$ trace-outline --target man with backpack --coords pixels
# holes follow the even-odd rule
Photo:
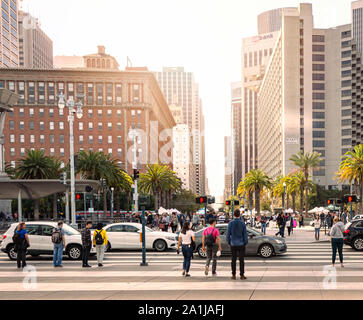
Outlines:
[[[88,261],[92,245],[91,237],[91,233],[90,229],[92,228],[92,221],[87,221],[86,226],[81,232],[82,244],[83,249],[82,252],[82,259],[83,263],[82,267],[85,268],[91,268],[91,267],[88,263]]]
[[[106,247],[108,242],[107,238],[107,234],[103,227],[102,223],[99,223],[93,235],[93,244],[96,249],[98,265],[98,267],[103,267],[103,262],[105,250],[105,245]]]
[[[58,223],[58,227],[53,231],[52,236],[51,238],[54,246],[53,257],[53,261],[54,267],[63,267],[62,264],[63,251],[65,247],[65,240],[63,228],[63,223],[64,222],[60,221]]]
[[[213,259],[212,271],[212,275],[215,276],[217,275],[216,271],[217,265],[217,253],[221,254],[221,247],[220,234],[219,229],[215,228],[216,224],[216,219],[210,219],[209,222],[210,226],[204,230],[202,239],[203,251],[207,253],[207,260],[205,268],[205,275],[208,276],[210,263]]]

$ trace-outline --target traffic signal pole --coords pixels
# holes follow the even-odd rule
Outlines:
[[[146,230],[145,225],[146,224],[145,217],[145,207],[142,207],[142,264],[141,262],[140,266],[148,266],[148,263],[146,263],[146,239],[145,234]]]

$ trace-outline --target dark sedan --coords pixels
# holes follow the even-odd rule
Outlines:
[[[247,228],[249,238],[249,242],[246,248],[246,254],[251,256],[258,255],[264,258],[269,258],[275,255],[283,254],[287,252],[287,246],[284,239],[272,236],[266,236],[259,232],[248,227]],[[227,232],[228,224],[219,224],[215,226],[219,231],[221,236],[222,254],[225,255],[230,255],[231,251],[230,247],[227,242],[225,237]],[[204,229],[196,233],[195,232],[196,242],[196,251],[201,258],[206,258],[206,254],[202,248],[202,238]]]

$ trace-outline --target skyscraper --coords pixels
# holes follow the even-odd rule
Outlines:
[[[19,66],[24,68],[47,69],[53,69],[53,42],[45,33],[41,28],[39,21],[28,13],[19,10],[18,15],[19,43],[20,41],[19,50]]]
[[[10,0],[1,2],[2,26],[0,33],[1,42],[0,47],[0,67],[2,68],[19,67],[19,44],[18,21],[18,1],[14,0]]]

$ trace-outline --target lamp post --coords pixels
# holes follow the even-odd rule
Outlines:
[[[131,130],[129,133],[129,138],[132,139],[133,139],[134,147],[134,160],[132,164],[132,166],[134,170],[138,170],[137,151],[137,139],[139,136],[138,132],[135,130]],[[135,205],[134,212],[137,213],[138,211],[138,180],[136,179],[134,179],[134,187],[135,185],[134,192],[134,199]]]
[[[283,186],[283,210],[287,209],[286,208],[285,203],[285,196],[286,184],[284,181]]]
[[[111,218],[113,222],[114,216],[114,187],[111,187],[111,209],[110,207],[111,214]]]
[[[58,101],[58,106],[61,111],[67,106],[69,110],[68,120],[69,124],[70,146],[70,165],[71,173],[70,171],[71,185],[71,223],[72,227],[77,228],[76,219],[75,187],[75,174],[74,153],[74,134],[73,130],[74,118],[74,114],[76,114],[77,118],[80,119],[83,117],[83,112],[82,108],[83,106],[82,101],[85,95],[76,95],[76,98],[80,101],[75,102],[71,96],[66,102],[66,97],[61,90],[61,94],[57,95]]]

